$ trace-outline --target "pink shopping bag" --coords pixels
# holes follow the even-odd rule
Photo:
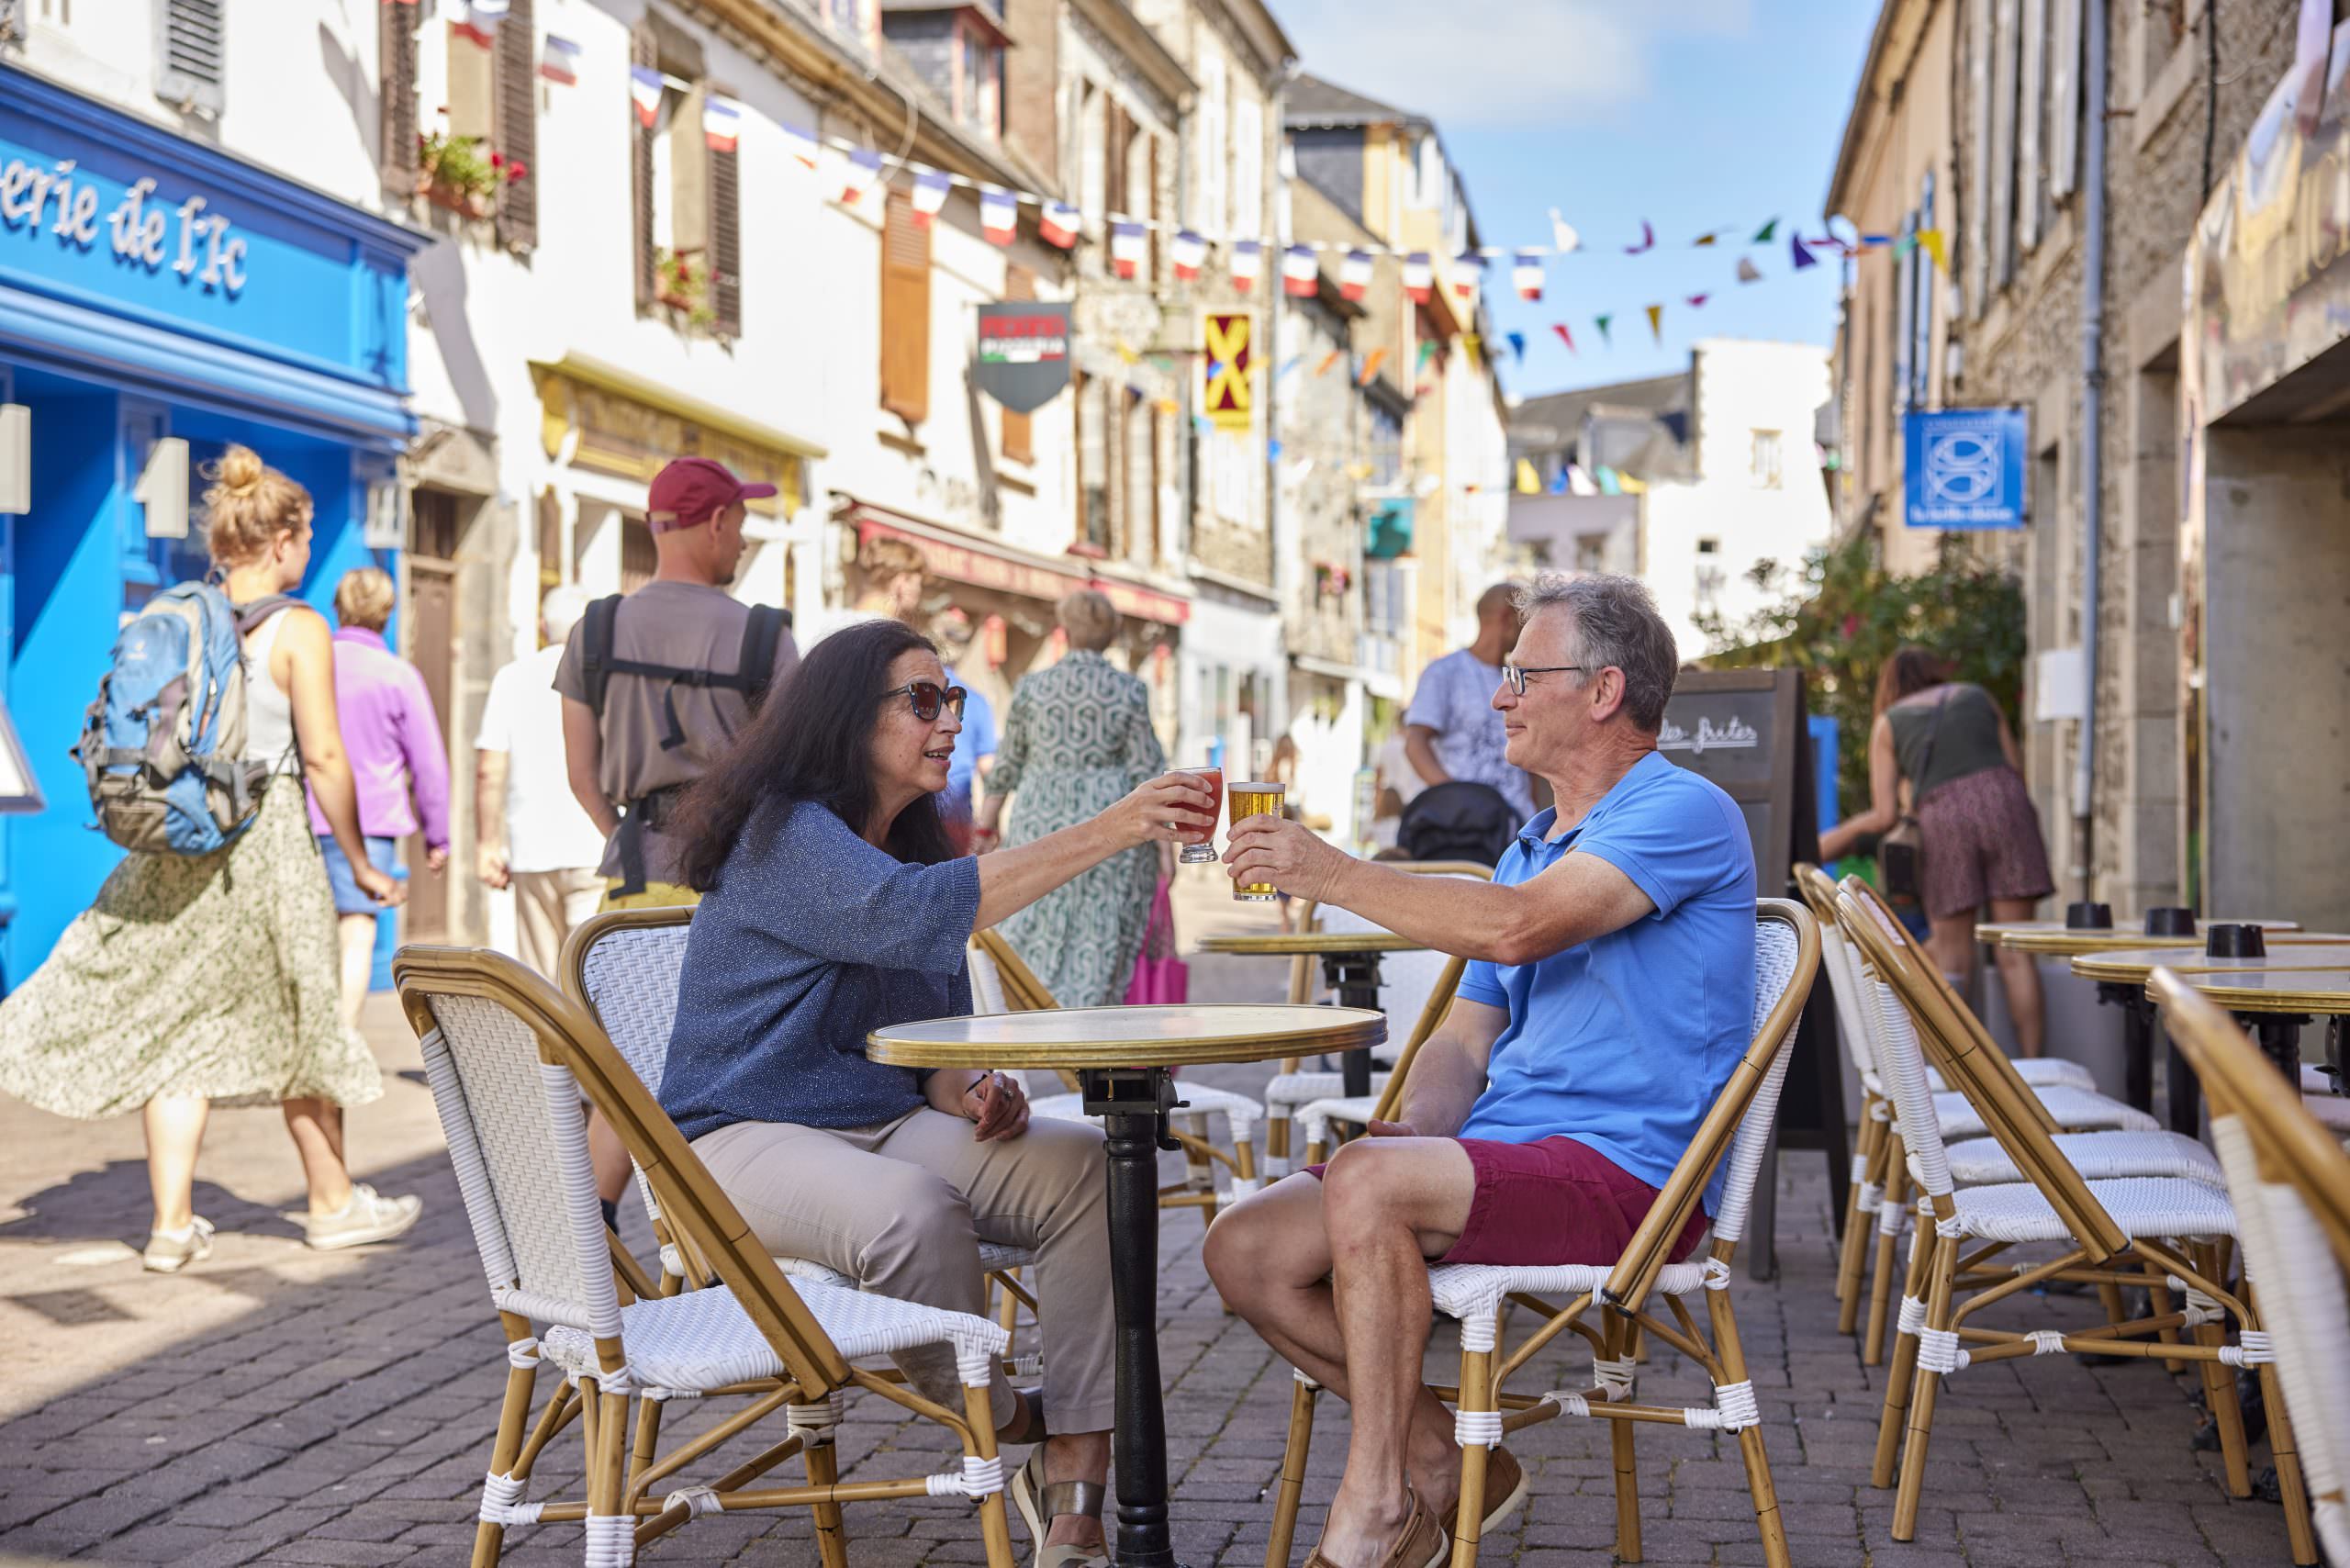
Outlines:
[[[1128,1005],[1181,1003],[1188,1000],[1188,966],[1176,954],[1169,883],[1162,877],[1158,884],[1142,948],[1124,1000]]]

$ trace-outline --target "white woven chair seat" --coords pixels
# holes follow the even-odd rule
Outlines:
[[[2110,1131],[2056,1135],[2053,1141],[2084,1178],[2093,1181],[2142,1177],[2180,1178],[2224,1188],[2224,1175],[2216,1155],[2196,1139],[2165,1130],[2152,1132]],[[2011,1157],[1993,1137],[1976,1137],[1948,1147],[1947,1154],[1952,1178],[1963,1187],[2020,1182],[2025,1179]]]
[[[1173,1113],[1176,1116],[1224,1114],[1231,1124],[1235,1141],[1247,1141],[1252,1137],[1256,1124],[1265,1118],[1265,1106],[1259,1102],[1236,1092],[1179,1081],[1175,1087],[1185,1106]],[[1031,1115],[1054,1119],[1098,1121],[1085,1114],[1081,1093],[1068,1092],[1034,1100],[1031,1103]]]
[[[2096,1087],[2095,1076],[2087,1068],[2077,1062],[2053,1057],[2010,1058],[2011,1064],[2024,1082],[2036,1088],[2061,1086],[2094,1091]],[[1938,1070],[1929,1068],[1930,1087],[1938,1092],[1948,1089]]]
[[[2233,1237],[2238,1233],[2235,1210],[2225,1192],[2202,1182],[2168,1178],[2136,1178],[2087,1182],[2092,1195],[2132,1238]],[[2058,1214],[2036,1186],[2022,1182],[1961,1189],[1953,1194],[1956,1219],[1967,1238],[2011,1243],[2062,1242],[2071,1236]]]
[[[1380,1096],[1375,1092],[1370,1095],[1348,1097],[1338,1095],[1314,1101],[1300,1107],[1295,1114],[1306,1143],[1326,1139],[1329,1124],[1335,1120],[1360,1126],[1368,1124],[1378,1105]]]
[[[730,1291],[711,1289],[637,1301],[621,1310],[621,1337],[630,1375],[637,1384],[691,1394],[747,1380],[781,1376],[783,1363]],[[934,1344],[952,1345],[960,1355],[1000,1356],[1008,1339],[1002,1327],[985,1319],[832,1285],[801,1275],[794,1287],[845,1359],[853,1360]],[[551,1327],[541,1338],[542,1352],[574,1377],[599,1375],[594,1337],[576,1328]]]
[[[1566,1299],[1600,1289],[1617,1265],[1614,1262],[1539,1266],[1453,1265],[1430,1268],[1429,1278],[1433,1302],[1438,1310],[1459,1319],[1491,1308],[1491,1305],[1512,1292]],[[1669,1295],[1688,1295],[1705,1290],[1708,1271],[1705,1264],[1708,1250],[1703,1241],[1685,1261],[1666,1264],[1658,1276],[1655,1291]]]
[[[1294,1117],[1298,1108],[1315,1101],[1344,1094],[1344,1074],[1337,1070],[1304,1070],[1278,1075],[1266,1084],[1263,1096],[1270,1114],[1277,1117]],[[1371,1078],[1373,1093],[1382,1091],[1391,1074],[1376,1070]]]
[[[2070,1086],[2036,1086],[2035,1093],[2059,1127],[2076,1131],[2116,1130],[2149,1132],[2161,1128],[2157,1118],[2109,1097]],[[1934,1109],[1945,1139],[1982,1137],[1988,1130],[1986,1121],[1959,1092],[1946,1092],[1933,1095]]]

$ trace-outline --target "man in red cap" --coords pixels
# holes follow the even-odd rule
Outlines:
[[[663,831],[664,817],[681,788],[707,771],[748,722],[763,696],[798,664],[799,656],[785,610],[744,604],[726,591],[744,552],[744,501],[777,495],[772,484],[746,484],[714,459],[688,456],[666,464],[649,487],[647,515],[658,562],[655,577],[631,595],[610,597],[591,604],[557,671],[554,688],[562,694],[568,777],[574,793],[605,836],[606,909],[692,903],[696,895],[673,880],[675,851]]]

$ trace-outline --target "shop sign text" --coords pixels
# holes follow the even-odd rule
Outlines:
[[[89,253],[105,239],[116,258],[151,274],[165,268],[205,287],[237,295],[246,284],[247,241],[232,235],[228,217],[209,211],[206,197],[194,194],[176,206],[155,199],[156,179],[144,176],[129,186],[102,221],[100,189],[86,177],[78,177],[74,160],[44,164],[17,158],[0,165],[0,227],[33,238],[46,232],[64,247]]]

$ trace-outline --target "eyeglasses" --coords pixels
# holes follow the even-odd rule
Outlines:
[[[1521,666],[1505,664],[1502,667],[1505,680],[1515,695],[1522,697],[1526,694],[1528,677],[1551,673],[1589,672],[1590,666],[1572,665],[1559,666]]]
[[[950,709],[958,722],[963,716],[968,692],[961,687],[943,687],[930,681],[916,681],[880,693],[882,701],[899,695],[907,695],[911,700],[915,717],[926,722],[936,721],[943,708]]]

